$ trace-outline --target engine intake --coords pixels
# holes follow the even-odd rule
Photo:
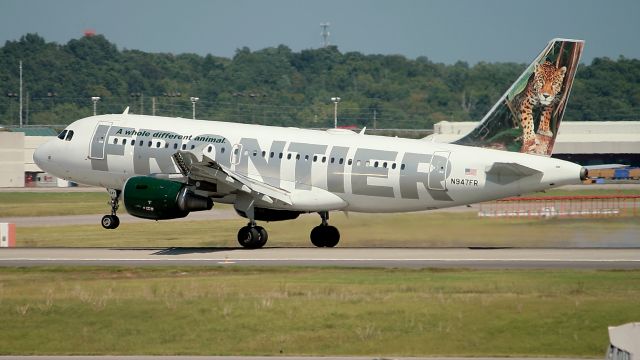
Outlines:
[[[128,179],[123,188],[123,198],[124,204],[128,213],[134,216],[147,219],[160,220],[172,219],[185,217],[192,211],[197,211],[210,210],[213,206],[213,202],[210,198],[198,195],[189,190],[185,184],[169,180],[143,176],[136,176]]]

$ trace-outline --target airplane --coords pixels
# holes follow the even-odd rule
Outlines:
[[[64,129],[57,138],[38,147],[33,156],[36,164],[45,171],[66,180],[106,188],[110,196],[111,213],[104,216],[100,224],[106,229],[116,229],[120,223],[117,212],[121,200],[130,215],[153,220],[181,218],[194,211],[211,210],[214,203],[232,204],[239,215],[248,219],[248,224],[238,230],[237,240],[243,248],[259,249],[267,243],[269,233],[256,222],[292,220],[304,213],[319,213],[321,222],[310,232],[310,240],[316,247],[335,247],[340,241],[339,229],[328,224],[331,211],[378,213],[421,211],[483,202],[580,182],[588,177],[587,169],[573,163],[549,157],[568,97],[583,46],[582,40],[553,39],[497,102],[475,130],[455,143],[440,143],[411,139],[367,135],[344,129],[317,130],[128,114],[128,107],[123,113],[92,116],[75,121]]]

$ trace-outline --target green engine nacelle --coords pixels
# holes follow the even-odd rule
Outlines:
[[[123,190],[123,199],[127,212],[134,216],[147,219],[160,220],[180,218],[187,216],[192,211],[210,210],[214,204],[210,198],[198,195],[189,190],[185,184],[169,180],[143,176],[136,176],[128,179],[125,184]]]

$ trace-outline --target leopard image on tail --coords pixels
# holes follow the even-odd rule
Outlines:
[[[558,68],[548,60],[541,64],[536,64],[533,76],[529,81],[521,99],[519,107],[519,114],[523,135],[521,152],[544,154],[549,142],[553,136],[553,132],[550,128],[550,124],[555,105],[558,101],[558,95],[561,91],[566,70],[565,66]],[[541,112],[540,121],[538,127],[537,136],[534,130],[534,120],[533,111],[536,106],[541,106]]]
[[[567,105],[584,45],[584,40],[555,38],[551,40],[547,45],[530,63],[474,128],[474,129],[452,143],[463,145],[475,146],[519,152],[542,156],[552,156],[554,148]]]

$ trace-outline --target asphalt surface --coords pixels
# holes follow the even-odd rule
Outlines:
[[[115,360],[119,359],[132,360],[149,360],[153,359],[176,360],[274,360],[278,359],[295,360],[380,360],[384,359],[403,360],[497,360],[503,359],[507,360],[582,360],[575,358],[520,358],[516,357],[502,358],[497,358],[477,357],[471,358],[449,357],[361,357],[315,357],[307,356],[303,357],[299,356],[276,357],[262,356],[161,356],[0,356],[0,360],[86,360]]]
[[[502,359],[509,360],[582,360],[577,358],[520,358],[516,357],[502,358],[497,358],[477,357],[471,358],[449,357],[361,357],[314,357],[308,356],[304,357],[296,356],[279,357],[259,356],[157,356],[0,356],[0,360],[91,360],[115,360],[119,359],[132,360],[149,360],[153,359],[176,360],[274,360],[278,359],[295,360],[381,360],[385,359],[394,360],[486,360],[498,360]]]
[[[115,265],[124,266],[269,266],[323,266],[348,267],[440,268],[544,269],[640,269],[640,248],[590,248],[476,248],[341,248],[267,248],[255,250],[247,250],[239,248],[20,248],[0,249],[0,266],[53,266],[76,265],[103,266]]]

